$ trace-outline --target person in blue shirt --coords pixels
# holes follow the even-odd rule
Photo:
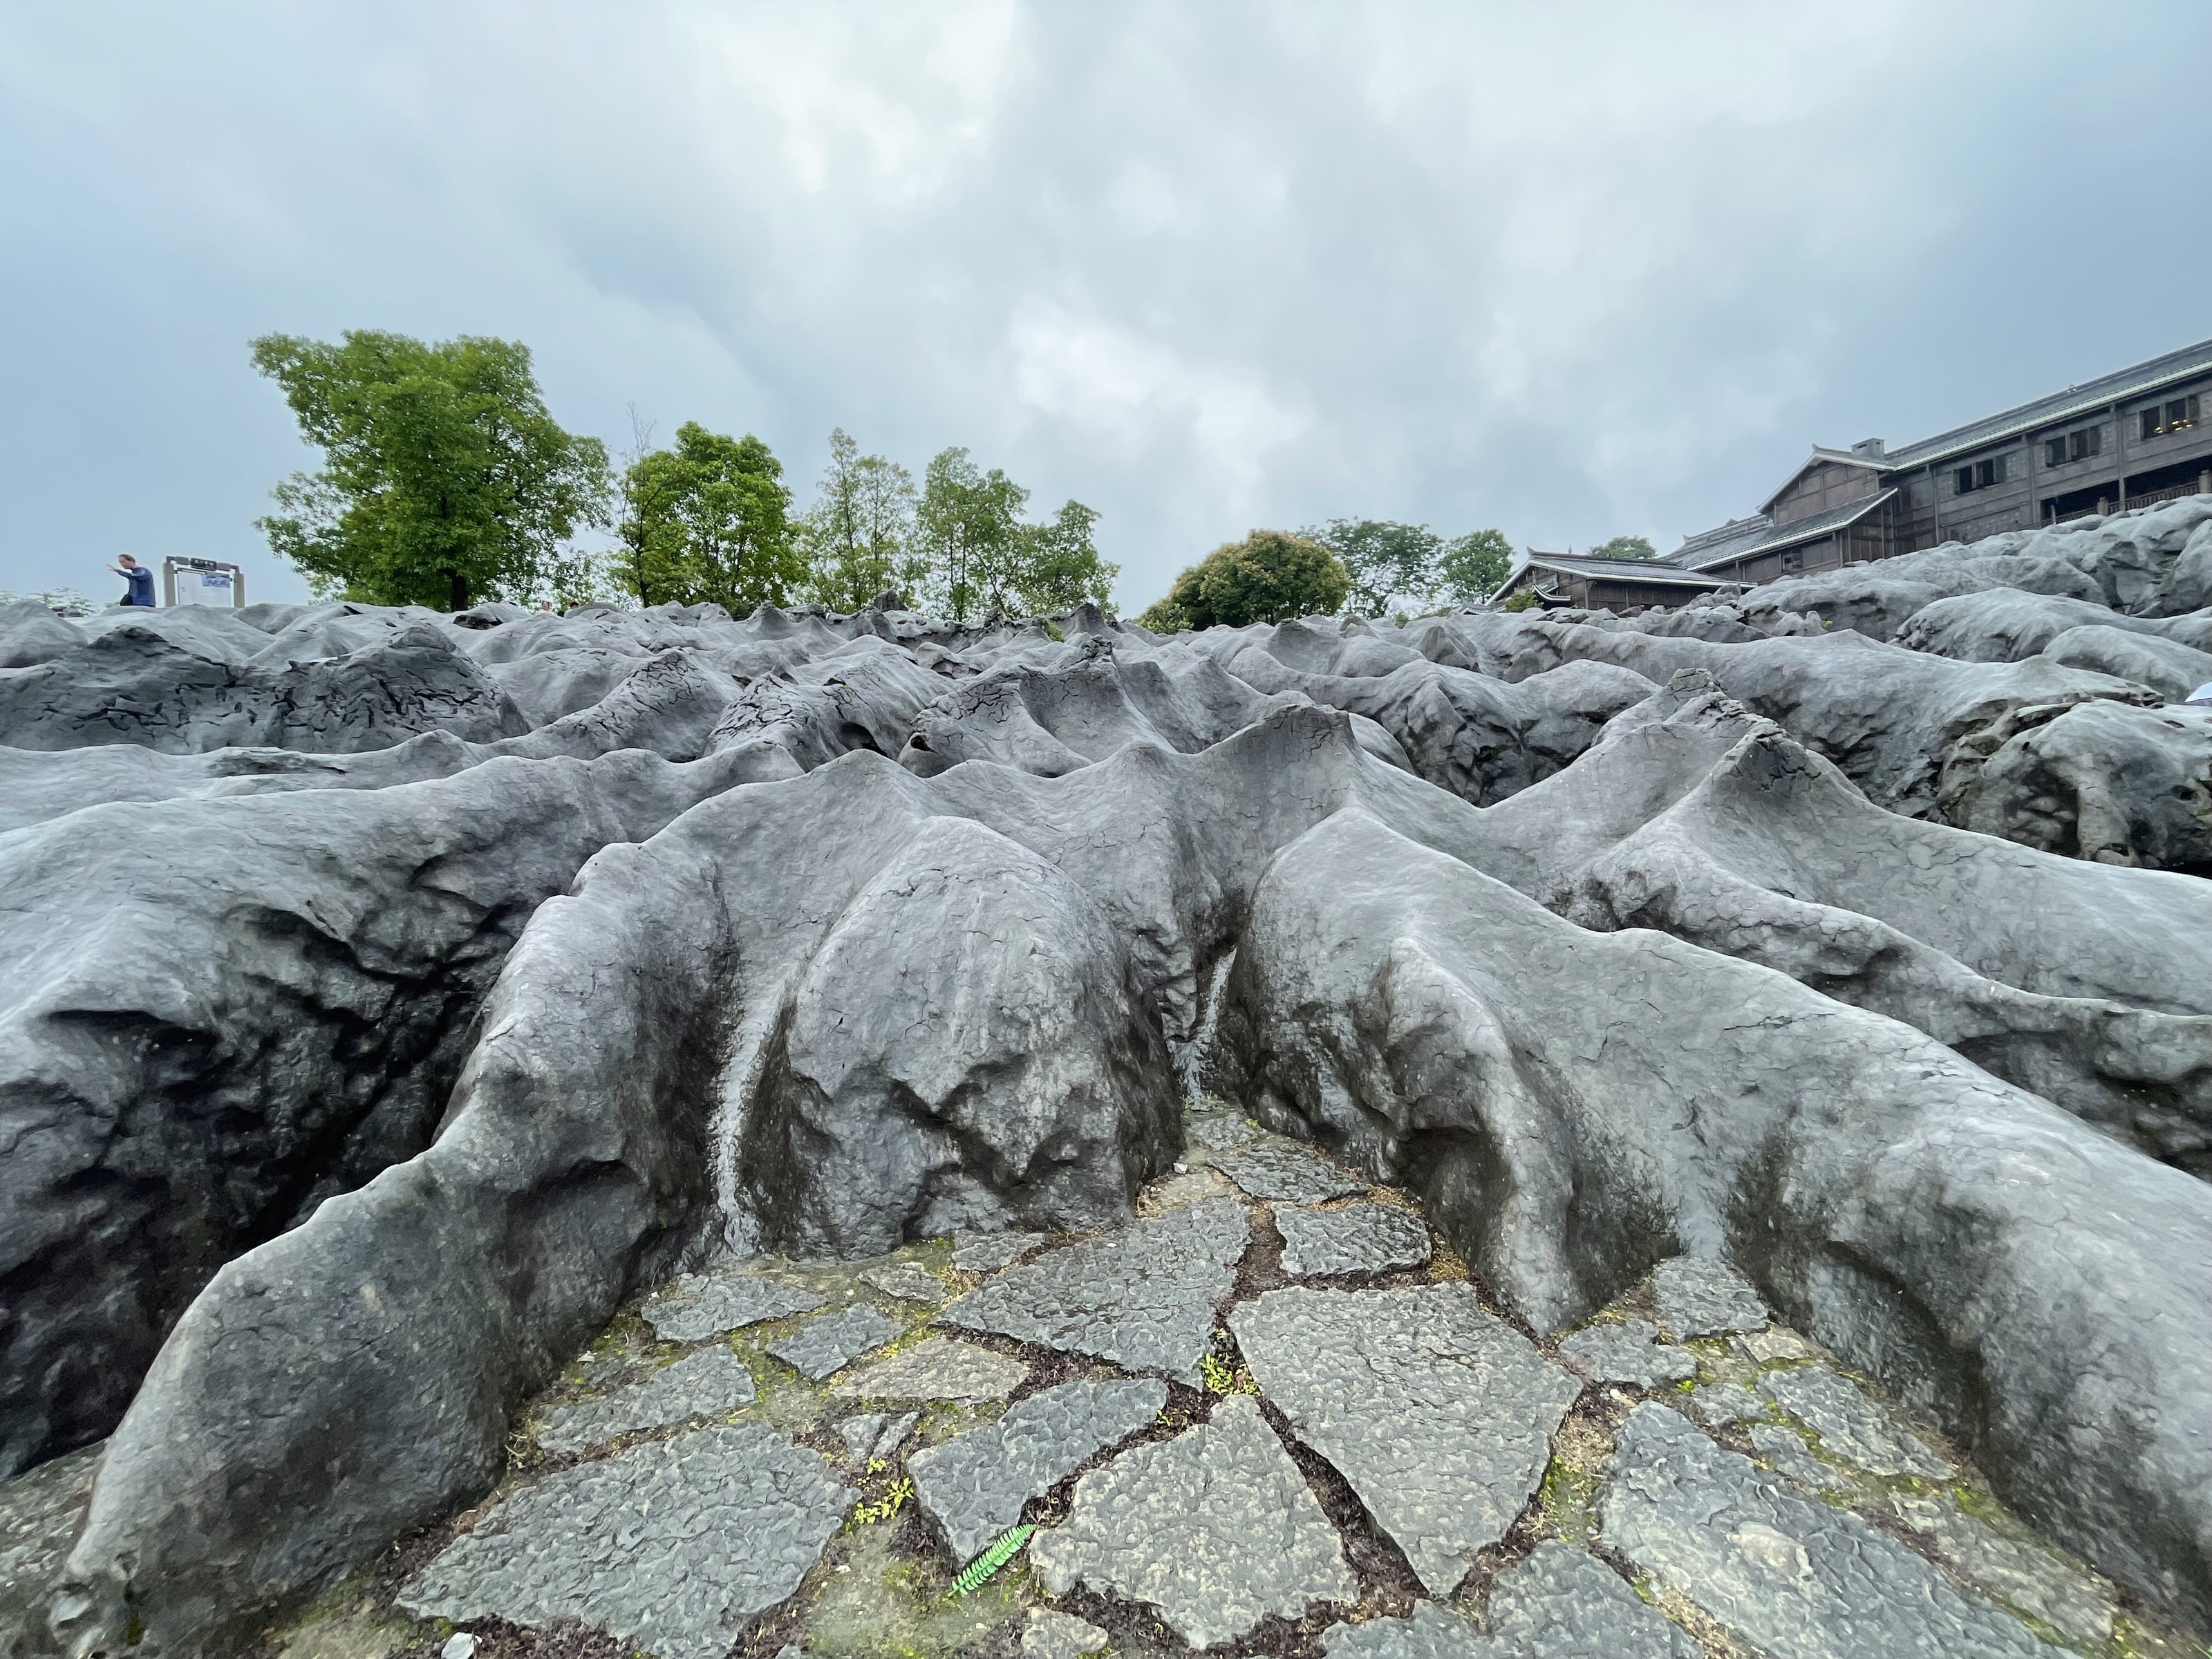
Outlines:
[[[150,568],[141,564],[131,555],[125,553],[118,556],[118,562],[106,568],[125,578],[129,590],[120,603],[126,606],[154,607],[155,604],[153,573]]]

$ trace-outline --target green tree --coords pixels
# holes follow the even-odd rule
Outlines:
[[[1491,528],[1473,532],[1454,538],[1445,547],[1439,562],[1442,591],[1457,602],[1472,603],[1485,599],[1502,587],[1510,574],[1514,553],[1510,544],[1500,529]]]
[[[1403,598],[1420,605],[1435,592],[1443,541],[1426,526],[1367,520],[1336,519],[1299,533],[1328,550],[1340,560],[1349,577],[1347,606],[1352,612],[1370,617],[1388,614],[1394,599]]]
[[[301,570],[317,595],[461,610],[483,598],[574,599],[592,585],[590,559],[563,545],[579,526],[603,522],[610,482],[605,447],[598,439],[568,434],[550,416],[523,343],[470,336],[434,344],[386,331],[350,331],[337,343],[273,333],[252,343],[253,365],[280,386],[307,441],[325,451],[320,471],[295,474],[271,491],[280,511],[255,520],[273,550]]]
[[[1657,556],[1654,545],[1648,538],[1638,535],[1624,535],[1616,537],[1589,550],[1588,556],[1632,560],[1650,560]]]
[[[908,560],[908,574],[920,581],[931,608],[948,611],[957,622],[965,623],[971,614],[985,617],[1009,614],[1017,604],[1016,583],[1025,538],[1020,516],[1030,494],[995,467],[986,473],[976,467],[965,447],[948,447],[933,459],[927,468],[916,518],[915,555]]]
[[[800,522],[801,538],[810,567],[810,590],[813,598],[834,610],[850,613],[878,597],[896,581],[915,537],[916,490],[906,468],[881,456],[860,454],[856,442],[839,427],[830,434],[830,461],[821,479],[817,500]]]
[[[624,474],[615,578],[643,605],[714,603],[740,617],[761,605],[788,604],[807,577],[805,561],[794,542],[789,513],[791,492],[782,482],[782,466],[765,444],[750,434],[736,440],[688,421],[677,430],[674,449],[653,451],[635,460]]]
[[[1040,615],[1067,611],[1087,601],[1110,611],[1112,587],[1121,568],[1103,559],[1096,545],[1092,530],[1100,514],[1084,504],[1071,498],[1048,523],[1022,526],[1020,554],[1013,586],[1026,613]]]
[[[1301,616],[1334,614],[1343,603],[1351,580],[1340,557],[1309,538],[1279,531],[1254,530],[1242,541],[1224,544],[1178,575],[1165,599],[1146,611],[1139,620],[1155,633],[1221,625],[1233,627]]]

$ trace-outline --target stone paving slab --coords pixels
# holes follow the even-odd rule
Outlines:
[[[1219,1113],[1192,1117],[1187,1120],[1188,1139],[1213,1151],[1226,1151],[1251,1145],[1267,1138],[1267,1133],[1255,1121],[1235,1113]]]
[[[786,1362],[813,1381],[823,1380],[869,1351],[884,1345],[900,1334],[902,1326],[872,1307],[856,1304],[808,1322],[791,1336],[768,1346],[765,1352]]]
[[[951,1304],[938,1318],[942,1322],[1097,1357],[1127,1369],[1159,1371],[1196,1387],[1200,1381],[1198,1364],[1214,1323],[1213,1304],[1228,1292],[1249,1239],[1248,1211],[1233,1199],[1212,1199],[1188,1206],[1012,1267]]]
[[[1961,1596],[1930,1563],[1850,1512],[1820,1502],[1717,1443],[1680,1415],[1649,1401],[1635,1409],[1624,1424],[1599,1508],[1603,1540],[1723,1626],[1778,1659],[2063,1659],[2016,1619],[1989,1602]]]
[[[851,1457],[857,1462],[890,1457],[902,1445],[919,1421],[919,1413],[912,1412],[902,1413],[860,1413],[840,1421],[836,1426]]]
[[[1359,1591],[1337,1535],[1294,1462],[1249,1395],[1224,1398],[1209,1420],[1168,1441],[1143,1443],[1079,1478],[1067,1521],[1036,1536],[1029,1546],[1032,1565],[1048,1595],[1063,1595],[1078,1586],[1152,1607],[1182,1640],[1198,1648],[1243,1637],[1271,1613],[1295,1620],[1316,1603],[1352,1601]]]
[[[1819,1435],[1824,1451],[1875,1474],[1942,1480],[1953,1475],[1956,1469],[1913,1435],[1893,1424],[1882,1407],[1853,1383],[1828,1367],[1817,1363],[1763,1374],[1757,1383],[1761,1394]]]
[[[1004,1231],[960,1235],[956,1240],[952,1254],[953,1266],[963,1273],[993,1273],[1009,1266],[1046,1242],[1047,1236],[1041,1233]]]
[[[1583,1550],[1554,1540],[1540,1544],[1529,1556],[1499,1576],[1484,1613],[1496,1659],[1527,1655],[1549,1659],[1702,1659],[1702,1650],[1689,1636],[1645,1602],[1610,1568]]]
[[[1840,1491],[1852,1483],[1839,1472],[1820,1461],[1797,1431],[1781,1423],[1754,1422],[1747,1432],[1760,1458],[1786,1477],[1815,1492]]]
[[[2059,1553],[2029,1540],[2010,1536],[1986,1521],[1961,1509],[1954,1493],[1891,1492],[1887,1500],[1892,1512],[1908,1527],[1929,1539],[1941,1554],[1967,1578],[2017,1610],[2039,1620],[2074,1642],[2100,1645],[2112,1641],[2115,1609],[2111,1590]]]
[[[1285,1273],[1296,1278],[1377,1273],[1419,1266],[1431,1260],[1432,1248],[1428,1229],[1417,1215],[1393,1205],[1359,1202],[1334,1211],[1285,1205],[1276,1208],[1273,1220],[1285,1242],[1281,1264]]]
[[[1661,1317],[1678,1340],[1759,1330],[1767,1324],[1770,1315],[1753,1286],[1725,1263],[1711,1257],[1679,1256],[1660,1263],[1653,1277]]]
[[[1468,1619],[1425,1601],[1418,1602],[1408,1616],[1379,1618],[1356,1624],[1337,1624],[1322,1632],[1324,1659],[1496,1659],[1491,1646]]]
[[[1050,1609],[1035,1608],[1030,1612],[1021,1641],[1022,1659],[1081,1659],[1106,1650],[1109,1633],[1084,1620]]]
[[[1276,1290],[1232,1310],[1229,1322],[1250,1372],[1300,1438],[1337,1468],[1433,1595],[1449,1594],[1465,1575],[1476,1552],[1499,1540],[1534,1494],[1550,1459],[1550,1438],[1583,1386],[1508,1326],[1480,1309],[1474,1286],[1462,1282],[1382,1291]]]
[[[1272,1141],[1240,1149],[1217,1152],[1213,1165],[1245,1193],[1261,1200],[1311,1205],[1365,1192],[1365,1184],[1319,1155],[1290,1141]]]
[[[944,1281],[919,1263],[908,1261],[863,1272],[860,1276],[863,1282],[878,1291],[898,1299],[935,1305],[944,1301],[949,1291]]]
[[[549,1453],[579,1450],[631,1431],[672,1425],[699,1415],[731,1409],[752,1402],[757,1395],[754,1381],[743,1358],[726,1347],[714,1346],[690,1354],[656,1371],[652,1376],[603,1397],[565,1405],[549,1413],[536,1437]]]
[[[1771,1420],[1772,1411],[1770,1402],[1754,1389],[1739,1382],[1720,1382],[1698,1387],[1681,1404],[1689,1415],[1710,1430],[1721,1430],[1738,1423]]]
[[[531,1626],[565,1616],[606,1631],[664,1659],[722,1659],[750,1618],[790,1596],[839,1524],[851,1496],[822,1457],[761,1424],[734,1424],[638,1445],[604,1460],[562,1470],[505,1499],[403,1589],[398,1605],[416,1616],[464,1622],[492,1615]]]
[[[1559,1352],[1597,1382],[1626,1383],[1648,1389],[1693,1377],[1698,1370],[1696,1358],[1683,1349],[1660,1343],[1658,1329],[1648,1321],[1632,1318],[1593,1325],[1561,1340]]]
[[[1024,1504],[1065,1478],[1092,1455],[1148,1425],[1167,1404],[1167,1387],[1156,1378],[1074,1382],[1046,1389],[1012,1406],[1000,1420],[911,1455],[908,1462],[919,1509],[939,1537],[955,1565],[963,1565],[1020,1520]]]
[[[686,1276],[675,1281],[662,1295],[647,1302],[640,1310],[661,1341],[699,1342],[749,1325],[817,1310],[823,1299],[802,1289],[748,1275]]]
[[[945,1400],[965,1402],[1005,1399],[1027,1378],[1029,1369],[1023,1362],[978,1346],[935,1335],[908,1349],[856,1372],[831,1386],[833,1397],[896,1400]]]

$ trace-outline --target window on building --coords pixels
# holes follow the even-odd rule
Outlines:
[[[1970,465],[1957,469],[1955,478],[1955,493],[1961,495],[1971,493],[1975,488],[1974,479],[1975,474],[1973,467]]]
[[[2140,411],[2139,440],[2146,441],[2161,434],[2166,429],[2161,422],[2161,410],[2156,404]]]
[[[1779,558],[1780,569],[1784,573],[1793,573],[1802,570],[1803,557],[1802,550],[1792,549],[1783,551]]]
[[[2097,455],[2101,450],[2101,427],[2092,427],[2075,430],[2069,434],[2068,440],[2071,460],[2077,461]]]
[[[2068,446],[2066,438],[2063,435],[2056,439],[2045,440],[2044,446],[2044,460],[2046,466],[2058,466],[2066,464],[2068,458]]]
[[[2162,406],[2154,404],[2141,411],[2141,437],[2146,440],[2159,435],[2188,429],[2198,423],[2199,396],[2191,396],[2167,401]]]

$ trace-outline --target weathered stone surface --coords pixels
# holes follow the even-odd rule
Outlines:
[[[2100,1645],[2112,1639],[2115,1609],[2110,1589],[2057,1553],[1963,1510],[1953,1494],[1893,1491],[1886,1498],[1893,1515],[1927,1540],[1965,1578],[2017,1611],[2045,1623],[2071,1642]]]
[[[1426,1601],[1417,1602],[1412,1613],[1403,1618],[1378,1618],[1355,1624],[1337,1624],[1322,1632],[1322,1648],[1326,1659],[1494,1659],[1492,1647],[1469,1620]]]
[[[888,1267],[864,1272],[860,1276],[863,1282],[884,1294],[896,1298],[933,1305],[943,1301],[948,1291],[944,1281],[916,1262],[904,1262]]]
[[[954,1267],[963,1273],[991,1273],[1012,1264],[1045,1242],[1045,1235],[1016,1231],[963,1235],[956,1241],[952,1258]]]
[[[839,1523],[850,1495],[822,1458],[764,1425],[739,1424],[639,1445],[611,1458],[561,1471],[506,1499],[404,1588],[398,1603],[415,1615],[463,1621],[491,1615],[528,1626],[571,1617],[637,1643],[664,1659],[722,1659],[748,1620],[790,1595]]]
[[[560,1407],[548,1413],[536,1437],[543,1448],[556,1452],[578,1450],[631,1431],[671,1425],[699,1415],[727,1410],[752,1402],[757,1395],[754,1381],[743,1358],[726,1347],[713,1346],[677,1360],[647,1378],[603,1397]]]
[[[746,1275],[689,1276],[677,1280],[666,1293],[647,1302],[639,1310],[662,1341],[695,1342],[760,1322],[815,1310],[823,1305],[822,1297],[801,1288]]]
[[[1753,1422],[1746,1432],[1762,1460],[1789,1478],[1816,1492],[1836,1491],[1850,1484],[1844,1476],[1814,1456],[1799,1431],[1784,1425],[1770,1422]]]
[[[1723,1382],[1701,1386],[1690,1395],[1684,1405],[1691,1416],[1708,1428],[1717,1430],[1738,1423],[1768,1420],[1771,1415],[1771,1403],[1755,1389],[1740,1383]]]
[[[1942,1480],[1955,1473],[1954,1467],[1908,1431],[1892,1423],[1884,1410],[1855,1385],[1828,1367],[1818,1363],[1766,1372],[1757,1384],[1765,1396],[1818,1434],[1823,1449],[1833,1456],[1874,1474]]]
[[[1365,1191],[1363,1182],[1318,1155],[1281,1143],[1269,1143],[1216,1153],[1214,1165],[1247,1194],[1265,1200],[1311,1205]]]
[[[825,1378],[868,1352],[886,1343],[900,1333],[900,1325],[870,1306],[855,1305],[811,1321],[789,1337],[768,1346],[766,1351],[814,1380]]]
[[[1228,1151],[1251,1145],[1265,1137],[1265,1130],[1249,1119],[1236,1113],[1215,1113],[1193,1116],[1187,1121],[1187,1132],[1190,1141],[1215,1151]]]
[[[1046,1389],[1016,1404],[998,1421],[911,1455],[908,1462],[919,1507],[956,1566],[965,1564],[1020,1520],[1024,1504],[1063,1479],[1091,1455],[1149,1425],[1167,1403],[1166,1385],[1156,1379],[1125,1379],[1100,1382],[1079,1381]]]
[[[1636,1408],[1624,1425],[1600,1509],[1604,1540],[1744,1639],[1783,1659],[2059,1659],[2025,1625],[1993,1605],[1960,1595],[1929,1563],[1851,1513],[1802,1496],[1714,1443],[1674,1413],[1649,1403]]]
[[[1168,1441],[1144,1443],[1079,1479],[1067,1521],[1032,1538],[1031,1563],[1049,1595],[1064,1595],[1079,1585],[1150,1606],[1187,1642],[1198,1648],[1236,1639],[1270,1614],[1296,1620],[1317,1603],[1352,1601],[1358,1589],[1337,1536],[1294,1463],[1249,1396],[1231,1395],[1217,1406],[1211,1420]]]
[[[1431,1246],[1427,1227],[1416,1214],[1392,1205],[1358,1203],[1334,1211],[1286,1205],[1274,1210],[1274,1222],[1284,1240],[1283,1269],[1292,1276],[1325,1276],[1353,1273],[1372,1273],[1421,1265],[1431,1258]]]
[[[855,1398],[974,1401],[1006,1398],[1028,1376],[1026,1364],[991,1350],[944,1337],[931,1337],[897,1354],[840,1379],[830,1390],[836,1396]]]
[[[1472,1285],[1455,1283],[1370,1291],[1274,1291],[1232,1311],[1229,1321],[1246,1363],[1265,1395],[1280,1408],[1299,1437],[1337,1467],[1433,1595],[1449,1594],[1466,1574],[1474,1553],[1500,1540],[1540,1483],[1550,1457],[1550,1439],[1581,1385],[1538,1354],[1520,1334],[1480,1309]]]
[[[951,1304],[939,1317],[942,1322],[1096,1356],[1127,1369],[1158,1371],[1196,1386],[1197,1363],[1213,1323],[1213,1304],[1228,1291],[1249,1237],[1246,1210],[1235,1200],[1218,1198],[1191,1205],[1102,1237],[1066,1248],[1006,1273]]]
[[[905,1442],[920,1419],[918,1412],[902,1413],[860,1413],[843,1419],[836,1426],[852,1459],[860,1462],[891,1457]]]
[[[1661,1317],[1679,1340],[1759,1330],[1768,1322],[1768,1311],[1754,1289],[1727,1263],[1711,1257],[1681,1255],[1660,1264],[1653,1274]]]
[[[6,1659],[42,1659],[52,1650],[47,1624],[48,1600],[59,1582],[99,1465],[100,1449],[95,1445],[54,1458],[0,1485],[0,1654]]]
[[[1629,1319],[1595,1324],[1561,1340],[1560,1354],[1573,1362],[1596,1382],[1630,1383],[1648,1389],[1695,1376],[1698,1369],[1695,1357],[1686,1351],[1660,1343],[1658,1330],[1646,1320]]]
[[[1104,1651],[1109,1638],[1107,1632],[1079,1618],[1046,1608],[1033,1608],[1029,1614],[1024,1630],[1021,1646],[1023,1659],[1085,1659],[1085,1656]]]
[[[1541,1655],[1547,1659],[1700,1659],[1698,1644],[1641,1600],[1613,1571],[1586,1553],[1555,1540],[1540,1544],[1527,1559],[1500,1575],[1485,1611],[1484,1624],[1498,1659],[1515,1655]]]

